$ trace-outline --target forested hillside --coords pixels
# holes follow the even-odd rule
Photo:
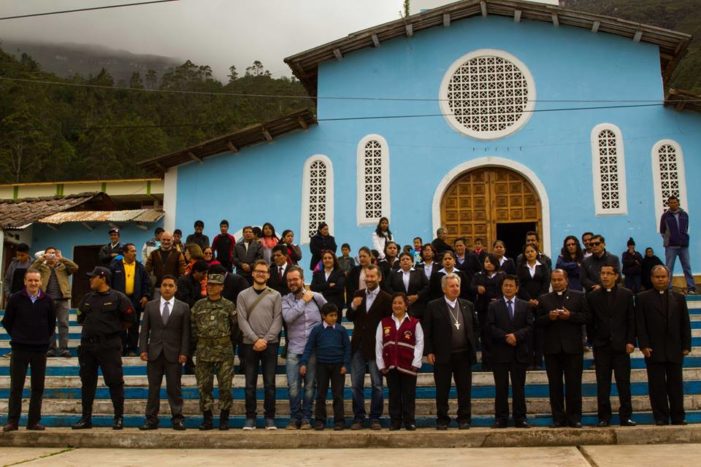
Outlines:
[[[125,87],[118,87],[109,73],[103,70],[91,76],[66,79],[42,71],[40,65],[25,53],[18,59],[0,50],[0,183],[81,179],[98,179],[139,177],[145,175],[136,165],[137,161],[179,149],[257,122],[276,118],[290,112],[312,106],[308,99],[278,99],[232,96],[221,93],[305,96],[305,91],[299,83],[288,78],[273,79],[260,62],[255,62],[240,75],[235,68],[231,68],[228,82],[223,83],[213,78],[210,67],[189,62],[169,69],[160,76],[152,69],[143,76],[135,72]],[[60,84],[37,83],[28,81],[40,81]],[[187,95],[170,91],[188,91]]]

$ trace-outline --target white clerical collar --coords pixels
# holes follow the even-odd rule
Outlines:
[[[559,291],[555,293],[559,296],[562,296],[564,293],[564,291]]]

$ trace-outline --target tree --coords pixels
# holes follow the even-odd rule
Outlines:
[[[229,79],[229,83],[231,83],[237,79],[238,77],[238,73],[235,65],[233,65],[229,67],[229,74],[227,75]]]

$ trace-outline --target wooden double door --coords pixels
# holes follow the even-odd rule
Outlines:
[[[516,258],[523,246],[526,232],[530,230],[537,231],[542,239],[542,212],[539,196],[529,181],[520,174],[507,168],[495,167],[485,167],[466,172],[452,182],[441,199],[441,217],[442,225],[448,228],[450,243],[456,238],[463,237],[467,239],[468,245],[472,246],[475,238],[481,238],[488,251],[492,251],[492,243],[498,239],[506,242],[507,256]]]

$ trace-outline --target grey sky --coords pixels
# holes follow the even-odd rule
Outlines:
[[[283,61],[284,57],[342,37],[352,32],[399,18],[403,0],[181,0],[177,2],[2,21],[0,23],[0,39],[19,39],[57,43],[66,42],[100,45],[137,53],[161,55],[211,65],[217,78],[224,79],[230,65],[235,64],[240,72],[255,60],[261,60],[274,76],[290,75],[289,69]],[[0,16],[6,16],[134,2],[139,0],[0,0]]]

